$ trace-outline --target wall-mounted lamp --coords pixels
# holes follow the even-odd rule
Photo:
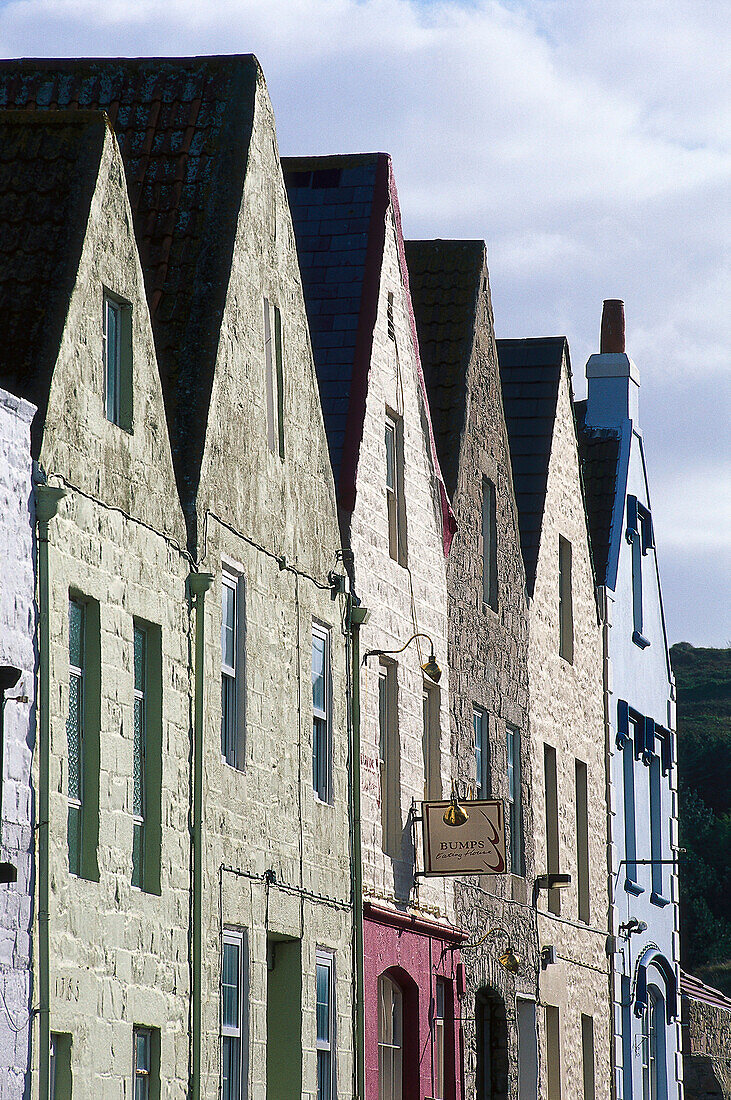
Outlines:
[[[541,969],[544,970],[550,965],[557,963],[557,956],[555,946],[551,945],[547,945],[542,948],[540,954],[540,961]]]
[[[403,646],[394,650],[374,649],[366,652],[363,657],[362,661],[365,665],[366,660],[373,656],[389,656],[398,654],[402,652],[417,638],[426,638],[430,643],[431,650],[430,655],[427,661],[420,666],[422,670],[433,682],[438,683],[441,677],[442,671],[435,658],[433,641],[428,634],[421,632],[417,632],[411,636]]]
[[[453,783],[450,803],[443,816],[443,820],[445,824],[451,827],[458,827],[464,825],[469,819],[469,815],[465,808],[458,801],[456,788]]]
[[[628,940],[632,934],[639,934],[645,932],[648,926],[647,923],[636,918],[632,918],[626,922],[619,925],[618,930],[619,935],[622,936]]]
[[[541,875],[535,879],[535,887],[538,891],[542,890],[563,889],[571,885],[572,879],[570,874],[550,873],[549,874]]]
[[[481,946],[491,936],[500,933],[507,937],[507,948],[505,952],[497,958],[499,962],[509,973],[517,974],[522,962],[522,957],[513,951],[509,932],[503,927],[498,925],[486,931],[479,940],[472,944],[465,944],[455,945],[454,949],[459,949],[461,952],[467,950],[475,949]]]

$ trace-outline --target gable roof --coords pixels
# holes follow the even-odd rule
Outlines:
[[[548,472],[562,363],[565,356],[568,362],[568,344],[565,336],[547,338],[498,340],[497,345],[506,421],[509,439],[521,543],[529,596],[534,592],[540,536],[545,502]]]
[[[398,200],[390,157],[382,152],[339,156],[283,158],[282,162],[293,221],[326,430],[342,519],[352,512],[355,504],[357,464],[362,435],[385,240],[386,213],[390,205],[393,210],[401,275],[408,304],[411,335],[428,434],[428,444],[440,490],[443,544],[447,554],[455,525],[437,455],[411,303]]]
[[[585,421],[587,401],[583,400],[574,403],[576,418],[582,484],[588,520],[593,563],[596,584],[606,585],[612,533],[612,521],[617,491],[621,445],[621,435],[618,429],[586,427]]]
[[[32,454],[38,457],[51,379],[75,282],[106,134],[107,120],[100,112],[57,112],[52,115],[0,110],[0,368],[1,384],[38,407],[31,431]]]
[[[0,106],[32,110],[103,109],[108,114],[123,157],[159,365],[177,477],[185,509],[189,510],[197,488],[214,367],[253,123],[254,98],[260,69],[253,55],[225,57],[0,61]]]
[[[428,393],[437,449],[448,493],[452,498],[456,489],[459,464],[460,443],[466,415],[466,386],[468,366],[473,347],[476,310],[486,252],[484,241],[437,240],[405,241],[406,254],[421,357]]]

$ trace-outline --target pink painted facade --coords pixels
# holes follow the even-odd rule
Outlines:
[[[400,988],[403,999],[403,1100],[464,1100],[460,1018],[461,969],[459,945],[464,938],[464,934],[443,925],[366,902],[364,919],[365,1043],[366,1100],[379,1100],[379,1015],[378,988],[379,978],[385,974]],[[443,979],[445,991],[444,1031],[445,1039],[445,1086],[442,1097],[437,1091],[436,1050],[434,1020],[438,979]]]

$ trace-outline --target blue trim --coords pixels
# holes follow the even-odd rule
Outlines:
[[[632,640],[636,645],[642,649],[644,649],[650,645],[650,641],[639,631],[635,630],[632,635]]]
[[[627,495],[627,518],[626,539],[631,544],[638,535],[638,505],[637,498],[633,495]]]
[[[643,740],[642,757],[643,761],[646,765],[650,764],[655,753],[655,725],[654,720],[650,717],[645,716],[643,724]]]
[[[629,738],[629,707],[627,701],[623,700],[619,700],[617,706],[617,725],[616,744],[619,749],[623,749]]]
[[[650,895],[650,901],[652,904],[662,908],[670,904],[670,899],[666,898],[662,895],[653,891]]]
[[[663,730],[661,745],[661,764],[663,776],[667,776],[672,769],[674,758],[674,734],[669,730]]]
[[[647,947],[638,961],[634,1009],[635,1017],[640,1018],[647,1009],[648,1000],[647,977],[647,968],[652,964],[664,978],[665,990],[666,1019],[669,1024],[677,1015],[677,984],[674,968],[657,947]]]

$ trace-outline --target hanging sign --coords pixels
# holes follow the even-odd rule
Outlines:
[[[422,802],[423,827],[424,874],[434,876],[469,874],[502,874],[507,868],[503,801],[499,800],[460,801],[459,805],[468,815],[467,820],[461,825],[448,825],[443,818],[450,805],[450,801]]]

